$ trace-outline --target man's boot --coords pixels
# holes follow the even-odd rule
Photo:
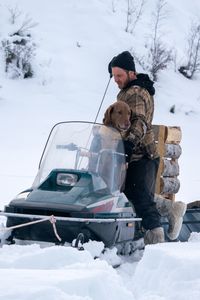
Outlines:
[[[164,231],[162,227],[156,227],[156,228],[149,230],[146,231],[144,237],[144,241],[145,245],[150,244],[154,244],[161,243],[165,242],[164,235]]]
[[[156,194],[153,200],[157,203],[156,204],[157,209],[161,216],[166,217],[167,217],[169,223],[169,227],[167,233],[167,235],[170,240],[174,240],[177,239],[181,230],[183,219],[183,217],[186,211],[187,205],[184,203],[180,201],[175,201],[169,200],[161,196]]]

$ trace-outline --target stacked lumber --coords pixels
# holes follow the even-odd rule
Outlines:
[[[172,126],[157,125],[153,125],[153,129],[157,146],[157,150],[160,156],[160,162],[157,176],[156,185],[156,193],[159,194],[168,199],[175,200],[175,195],[178,191],[180,187],[180,182],[178,178],[179,172],[179,167],[178,160],[182,152],[180,144],[182,135],[180,127]]]

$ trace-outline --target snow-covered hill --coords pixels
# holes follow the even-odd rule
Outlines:
[[[0,139],[1,143],[0,170],[0,210],[20,191],[31,186],[36,174],[41,153],[51,128],[57,121],[72,120],[94,120],[108,81],[107,65],[112,57],[122,51],[133,49],[138,53],[143,54],[151,33],[152,14],[155,10],[156,0],[147,0],[144,7],[144,12],[133,34],[125,32],[127,13],[127,0],[42,0],[0,0],[0,41],[12,33],[27,14],[38,25],[30,29],[36,45],[36,55],[34,63],[35,78],[14,80],[8,78],[4,72],[4,59],[2,50],[0,50]],[[36,246],[19,247],[13,246],[0,249],[1,254],[0,269],[1,278],[0,299],[70,299],[145,299],[160,300],[199,299],[200,286],[198,268],[199,250],[198,234],[194,239],[197,243],[161,245],[146,248],[142,262],[137,263],[125,263],[118,271],[114,270],[104,261],[94,261],[89,253],[82,253],[57,247],[42,249]],[[198,186],[200,182],[198,157],[200,145],[198,134],[200,118],[200,74],[190,81],[174,70],[185,60],[186,46],[186,36],[192,19],[199,19],[200,9],[200,0],[166,0],[167,14],[162,26],[162,36],[165,43],[176,50],[176,66],[173,62],[167,70],[162,71],[156,84],[155,110],[154,123],[181,126],[183,137],[181,145],[183,152],[179,161],[181,188],[175,199],[187,202],[200,199]],[[101,122],[105,108],[115,100],[118,91],[112,79],[98,119]],[[13,9],[21,13],[14,26],[10,22],[10,13]],[[175,105],[175,114],[168,113],[171,105]],[[136,63],[137,71],[142,71],[141,67]],[[141,1],[134,2],[139,5]]]
[[[30,29],[36,45],[36,56],[34,64],[35,78],[24,80],[12,80],[5,77],[3,55],[1,50],[0,89],[0,117],[1,127],[0,134],[2,154],[0,158],[1,200],[1,205],[5,204],[17,193],[22,189],[30,186],[36,173],[41,152],[48,134],[54,123],[63,120],[94,120],[108,81],[107,64],[113,56],[124,50],[133,48],[137,53],[142,53],[149,38],[152,16],[156,1],[147,1],[144,7],[144,12],[133,34],[125,32],[127,9],[127,1],[103,1],[98,0],[82,1],[39,1],[23,1],[1,0],[0,13],[0,35],[2,39],[13,32],[25,18],[27,14],[37,26]],[[200,98],[199,78],[189,81],[174,70],[173,63],[170,68],[162,72],[156,85],[157,90],[155,99],[156,107],[154,123],[181,126],[183,133],[182,147],[183,153],[180,162],[180,171],[181,189],[176,198],[188,203],[199,198],[198,185],[199,181],[198,168],[198,145],[197,132],[200,108]],[[175,48],[177,52],[177,65],[184,61],[185,41],[191,18],[197,18],[199,9],[199,2],[193,0],[192,5],[187,1],[174,2],[167,0],[167,17],[163,23],[162,28],[166,42]],[[98,120],[101,121],[106,107],[116,99],[117,88],[112,80]],[[21,13],[14,26],[10,24],[10,12],[13,8]],[[174,104],[176,108],[176,114],[170,114],[169,109]],[[143,70],[137,65],[138,72]]]

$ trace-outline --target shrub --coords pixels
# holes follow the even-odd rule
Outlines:
[[[33,75],[32,60],[35,54],[35,51],[36,47],[33,41],[32,40],[31,35],[27,34],[28,35],[21,36],[17,33],[16,33],[2,41],[2,47],[4,51],[5,57],[5,70],[10,78],[25,78],[32,77]]]
[[[20,22],[18,19],[22,16],[22,12],[15,7],[14,9],[9,9],[10,17],[10,21],[12,33],[8,33],[6,37],[1,40],[1,48],[3,51],[5,59],[5,71],[8,75],[9,78],[25,78],[32,77],[34,73],[33,68],[33,59],[35,55],[36,49],[36,44],[35,44],[31,34],[30,29],[38,24],[32,22],[32,19],[27,16],[25,16],[24,20]]]

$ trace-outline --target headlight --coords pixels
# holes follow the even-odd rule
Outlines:
[[[63,186],[74,186],[78,180],[78,176],[76,174],[64,173],[58,173],[57,176],[57,184]]]

